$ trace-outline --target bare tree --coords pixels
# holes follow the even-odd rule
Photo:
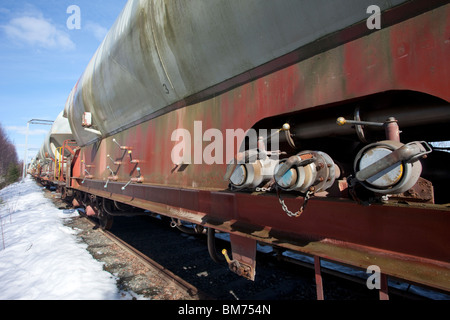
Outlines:
[[[9,139],[0,123],[0,188],[1,188],[10,183],[17,181],[20,175],[16,174],[21,171],[19,167],[17,153],[15,147]]]

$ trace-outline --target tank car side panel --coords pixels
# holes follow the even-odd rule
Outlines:
[[[86,112],[91,112],[98,131],[104,136],[114,134],[138,123],[158,112],[177,103],[183,104],[185,99],[199,100],[200,92],[213,88],[208,94],[208,98],[216,94],[218,89],[227,90],[232,83],[225,82],[236,77],[251,81],[259,75],[250,71],[327,36],[362,22],[367,18],[366,10],[369,5],[378,4],[383,11],[407,1],[399,0],[390,2],[369,0],[325,1],[306,2],[302,1],[263,2],[251,0],[232,4],[228,1],[217,0],[213,1],[129,1],[119,18],[97,51],[80,80],[74,95],[70,113],[77,117]],[[95,134],[82,128],[78,123],[71,123],[79,145],[91,143],[98,138]],[[340,42],[338,36],[311,50],[310,55],[323,51]],[[367,28],[363,28],[362,34],[370,32]],[[271,68],[280,67],[275,64]]]
[[[189,188],[226,189],[227,183],[223,178],[227,162],[235,155],[242,140],[227,141],[226,130],[247,130],[262,119],[364,96],[379,92],[405,89],[430,93],[450,102],[450,92],[444,89],[442,83],[448,83],[449,76],[445,61],[441,68],[432,68],[440,62],[431,58],[450,56],[450,48],[440,30],[446,27],[446,19],[449,15],[449,5],[444,9],[434,11],[398,25],[391,27],[316,56],[247,84],[234,89],[212,99],[156,117],[149,121],[107,138],[98,143],[87,146],[83,149],[86,164],[96,166],[92,173],[96,179],[105,180],[111,173],[105,166],[116,167],[119,181],[128,181],[132,171],[137,165],[129,160],[137,159],[146,183]],[[411,31],[410,34],[418,36],[403,39],[411,46],[416,46],[413,57],[405,61],[390,53],[396,50],[390,49],[385,53],[380,43],[404,30],[405,25],[409,28],[416,28],[417,32]],[[222,133],[223,145],[220,150],[222,154],[213,165],[206,163],[204,156],[210,154],[207,148],[213,141],[207,141],[203,134],[210,129],[217,129]],[[172,160],[172,151],[183,140],[190,142],[190,158],[182,172]],[[415,45],[421,40],[419,31],[423,25],[434,24],[434,37],[436,46],[431,57],[429,48]],[[412,70],[421,69],[423,64],[431,65],[427,73],[420,72],[398,73],[404,69]],[[369,50],[378,57],[376,65],[366,57]],[[174,135],[179,130],[188,131],[190,135],[184,139]],[[233,153],[227,152],[226,148],[228,143],[234,145]],[[131,157],[127,150],[121,149],[119,145],[130,147]],[[339,128],[332,119],[328,126]],[[408,61],[408,67],[395,67]],[[426,55],[427,59],[418,59],[414,57]],[[278,129],[279,123],[268,129]],[[349,54],[353,50],[359,53]],[[114,162],[123,162],[115,165]]]
[[[346,79],[346,90],[349,95],[357,95],[363,90],[367,90],[367,86],[372,86],[374,92],[378,92],[380,87],[386,86],[428,93],[450,102],[449,81],[449,43],[447,38],[450,30],[450,10],[447,5],[397,25],[388,32],[378,32],[372,35],[350,43],[345,46],[345,74],[350,75]]]

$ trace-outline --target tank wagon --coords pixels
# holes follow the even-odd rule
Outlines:
[[[29,169],[33,174],[43,185],[54,186],[61,184],[65,184],[66,179],[65,175],[67,170],[66,166],[70,152],[70,146],[74,146],[75,144],[70,126],[67,118],[63,117],[63,111],[61,111],[57,118],[53,122],[52,126],[47,135],[37,155],[30,164]]]
[[[34,175],[42,175],[45,163],[53,164],[53,178],[74,206],[85,206],[87,214],[97,217],[104,228],[110,226],[113,216],[152,212],[169,217],[179,226],[186,222],[197,225],[196,231],[206,227],[212,244],[215,231],[230,233],[232,253],[224,253],[231,270],[250,279],[255,279],[256,244],[260,242],[315,256],[317,277],[320,277],[320,258],[363,268],[373,265],[380,267],[384,281],[390,276],[446,291],[450,290],[449,209],[448,183],[450,154],[436,142],[450,141],[450,5],[445,1],[371,1],[360,0],[324,1],[199,1],[129,0],[68,97],[62,116],[70,126],[70,135],[61,134],[56,153],[47,140],[32,166]],[[381,28],[371,28],[368,21],[373,4],[380,8]],[[219,256],[211,245],[211,255],[215,260]]]

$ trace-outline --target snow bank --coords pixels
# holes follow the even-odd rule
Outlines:
[[[86,246],[77,239],[75,231],[63,224],[64,220],[73,216],[64,213],[55,207],[50,200],[44,197],[44,191],[29,177],[22,182],[14,184],[0,191],[0,299],[5,300],[25,299],[30,300],[65,300],[69,299],[98,300],[106,300],[121,299],[123,295],[117,289],[116,280],[111,274],[103,270],[102,263],[94,259],[86,250]]]

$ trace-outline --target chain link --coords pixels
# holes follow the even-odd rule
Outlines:
[[[267,192],[271,191],[272,187],[258,187],[254,190],[257,192]]]
[[[300,217],[300,216],[303,212],[306,206],[308,201],[311,197],[313,194],[313,192],[309,191],[307,191],[305,195],[303,204],[302,205],[298,211],[294,213],[288,209],[288,208],[284,201],[281,197],[281,194],[279,190],[277,188],[277,192],[279,200],[279,201],[284,212],[290,217]]]

